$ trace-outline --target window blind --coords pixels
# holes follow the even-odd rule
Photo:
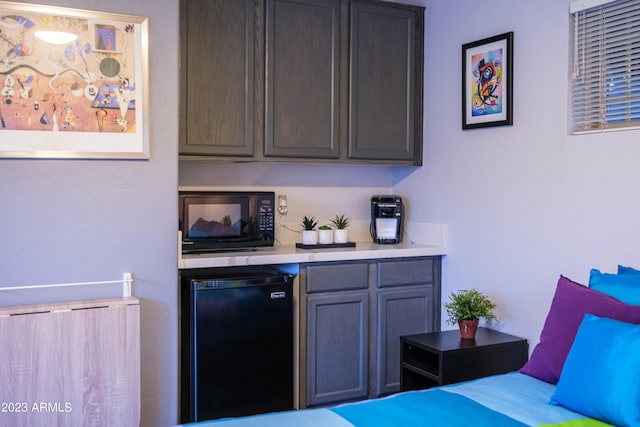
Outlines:
[[[571,8],[573,21],[573,40],[570,129],[572,133],[578,133],[626,129],[640,127],[640,0],[621,0],[609,1],[603,4],[603,0],[582,0],[571,3]]]
[[[614,0],[571,0],[570,5],[570,13],[574,13],[602,5],[616,1]]]

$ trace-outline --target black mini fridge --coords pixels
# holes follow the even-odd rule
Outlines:
[[[267,269],[221,269],[215,268],[181,272],[181,422],[183,423],[293,409],[294,372],[293,309],[292,286],[294,275]]]

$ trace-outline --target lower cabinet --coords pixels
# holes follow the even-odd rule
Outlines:
[[[400,336],[428,331],[435,331],[432,313],[432,309],[434,305],[433,290],[432,286],[418,286],[410,288],[380,291],[377,297],[378,308],[377,313],[376,345],[375,382],[375,396],[396,392],[400,390]]]
[[[304,264],[300,266],[301,305],[300,310],[300,407],[307,407],[374,397],[400,391],[400,335],[439,331],[440,319],[440,279],[441,257],[409,258]]]
[[[368,394],[368,349],[369,345],[368,334],[369,313],[368,292],[344,292],[310,296],[307,301],[308,313],[308,338],[307,344],[308,354],[308,371],[311,375],[307,375],[308,405],[316,405],[338,401],[365,398]]]

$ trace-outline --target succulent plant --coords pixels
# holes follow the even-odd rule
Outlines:
[[[336,228],[337,229],[346,229],[349,225],[349,218],[347,218],[344,214],[340,213],[340,215],[336,214],[335,218],[331,220],[331,222]]]
[[[310,217],[304,216],[302,222],[302,226],[304,230],[314,230],[318,223],[313,216]]]

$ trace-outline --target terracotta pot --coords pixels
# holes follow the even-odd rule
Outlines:
[[[474,339],[478,326],[479,320],[461,320],[458,322],[461,336],[464,339]]]

